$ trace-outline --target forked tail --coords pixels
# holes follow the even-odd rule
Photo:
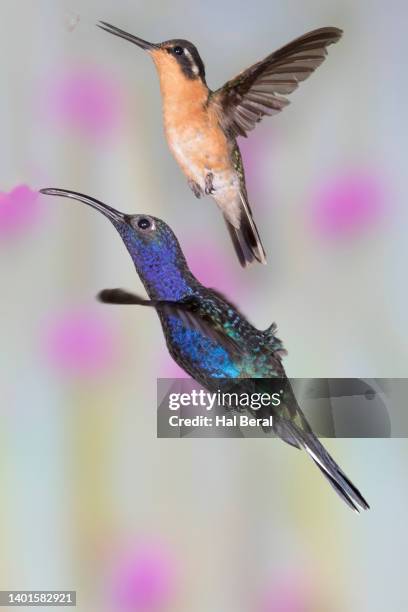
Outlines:
[[[330,455],[312,431],[305,418],[301,412],[301,426],[291,420],[278,418],[275,421],[275,431],[283,440],[306,451],[340,497],[355,511],[359,513],[361,509],[365,510],[369,509],[369,505],[360,492],[349,479]]]
[[[255,223],[252,214],[249,204],[245,195],[241,191],[239,204],[240,214],[240,224],[239,228],[235,227],[224,214],[224,218],[228,229],[236,252],[241,265],[245,267],[256,260],[263,264],[266,264],[266,255]]]

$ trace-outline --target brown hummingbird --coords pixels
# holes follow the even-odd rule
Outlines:
[[[266,264],[265,252],[248,201],[243,164],[237,140],[238,135],[245,137],[265,115],[274,115],[290,104],[285,95],[289,94],[323,62],[327,54],[327,46],[336,42],[342,37],[342,30],[331,27],[321,28],[310,32],[291,42],[250,67],[215,91],[210,90],[206,83],[205,66],[195,46],[187,40],[175,39],[159,43],[151,43],[102,21],[97,26],[131,42],[150,53],[159,74],[163,106],[164,128],[169,147],[185,175],[195,196],[199,198],[204,194],[212,196],[222,212],[240,263],[244,267],[255,260]]]

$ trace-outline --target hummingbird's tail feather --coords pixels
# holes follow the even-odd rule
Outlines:
[[[361,509],[365,510],[369,509],[369,505],[360,492],[341,469],[311,430],[309,426],[304,431],[294,423],[287,420],[278,418],[275,424],[275,430],[277,434],[287,442],[305,450],[329,482],[336,492],[350,508],[359,513]]]
[[[365,510],[369,509],[369,505],[360,492],[341,469],[319,441],[316,437],[313,444],[305,445],[305,449],[323,474],[340,497],[354,510],[359,513],[361,509]]]
[[[240,215],[240,224],[239,228],[235,227],[224,214],[224,218],[240,263],[244,268],[255,260],[266,265],[266,255],[261,240],[260,236],[253,218],[249,204],[245,195],[241,191],[238,204]]]
[[[242,226],[238,229],[233,226],[228,220],[228,219],[224,217],[233,245],[240,263],[242,267],[246,267],[253,262],[255,258],[252,248],[248,245],[248,241],[245,237],[242,230]]]

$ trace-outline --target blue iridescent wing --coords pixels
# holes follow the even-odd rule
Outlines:
[[[107,289],[99,292],[98,299],[104,303],[147,306],[152,307],[159,311],[169,315],[175,315],[180,321],[186,329],[197,332],[222,347],[233,357],[239,357],[242,352],[239,344],[228,332],[222,324],[222,319],[216,315],[216,311],[210,307],[208,303],[194,296],[188,296],[180,301],[158,300],[148,300],[122,289]]]

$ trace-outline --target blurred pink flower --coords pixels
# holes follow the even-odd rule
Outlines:
[[[209,245],[207,241],[200,243],[197,239],[194,244],[190,244],[185,245],[186,258],[190,268],[193,273],[203,285],[217,289],[228,296],[233,300],[233,296],[237,294],[240,283],[239,274],[242,276],[240,267],[235,260],[233,248],[227,241],[226,244],[230,249],[230,259],[223,249],[218,248],[216,244]],[[228,234],[225,234],[225,240],[228,241]]]
[[[0,238],[10,238],[25,232],[38,220],[40,213],[39,194],[35,191],[31,190],[26,184],[20,184],[7,193],[0,192]]]
[[[165,355],[162,362],[159,365],[158,375],[157,373],[158,378],[172,378],[176,379],[181,378],[189,378],[189,375],[177,365],[170,355]]]
[[[260,612],[309,612],[314,609],[312,599],[312,595],[304,577],[298,575],[296,572],[291,574],[281,576],[273,580],[273,584],[268,589],[261,604]]]
[[[68,375],[84,377],[93,377],[104,374],[114,366],[118,353],[117,346],[118,340],[115,333],[103,316],[94,311],[82,309],[72,309],[58,314],[48,322],[45,334],[45,350],[49,361],[56,367]]]
[[[385,208],[385,190],[383,182],[377,173],[355,169],[330,178],[324,182],[318,189],[313,208],[313,223],[320,234],[330,237],[348,237],[362,232],[377,222]]]
[[[97,68],[88,66],[72,69],[56,79],[49,87],[49,104],[52,116],[69,129],[73,129],[90,138],[98,139],[112,135],[118,127],[121,117],[122,96],[119,85]]]
[[[119,561],[113,573],[112,592],[113,603],[116,610],[138,612],[159,612],[166,609],[176,593],[176,579],[177,571],[175,559],[169,549],[162,543],[152,541],[140,543],[125,553]]]

